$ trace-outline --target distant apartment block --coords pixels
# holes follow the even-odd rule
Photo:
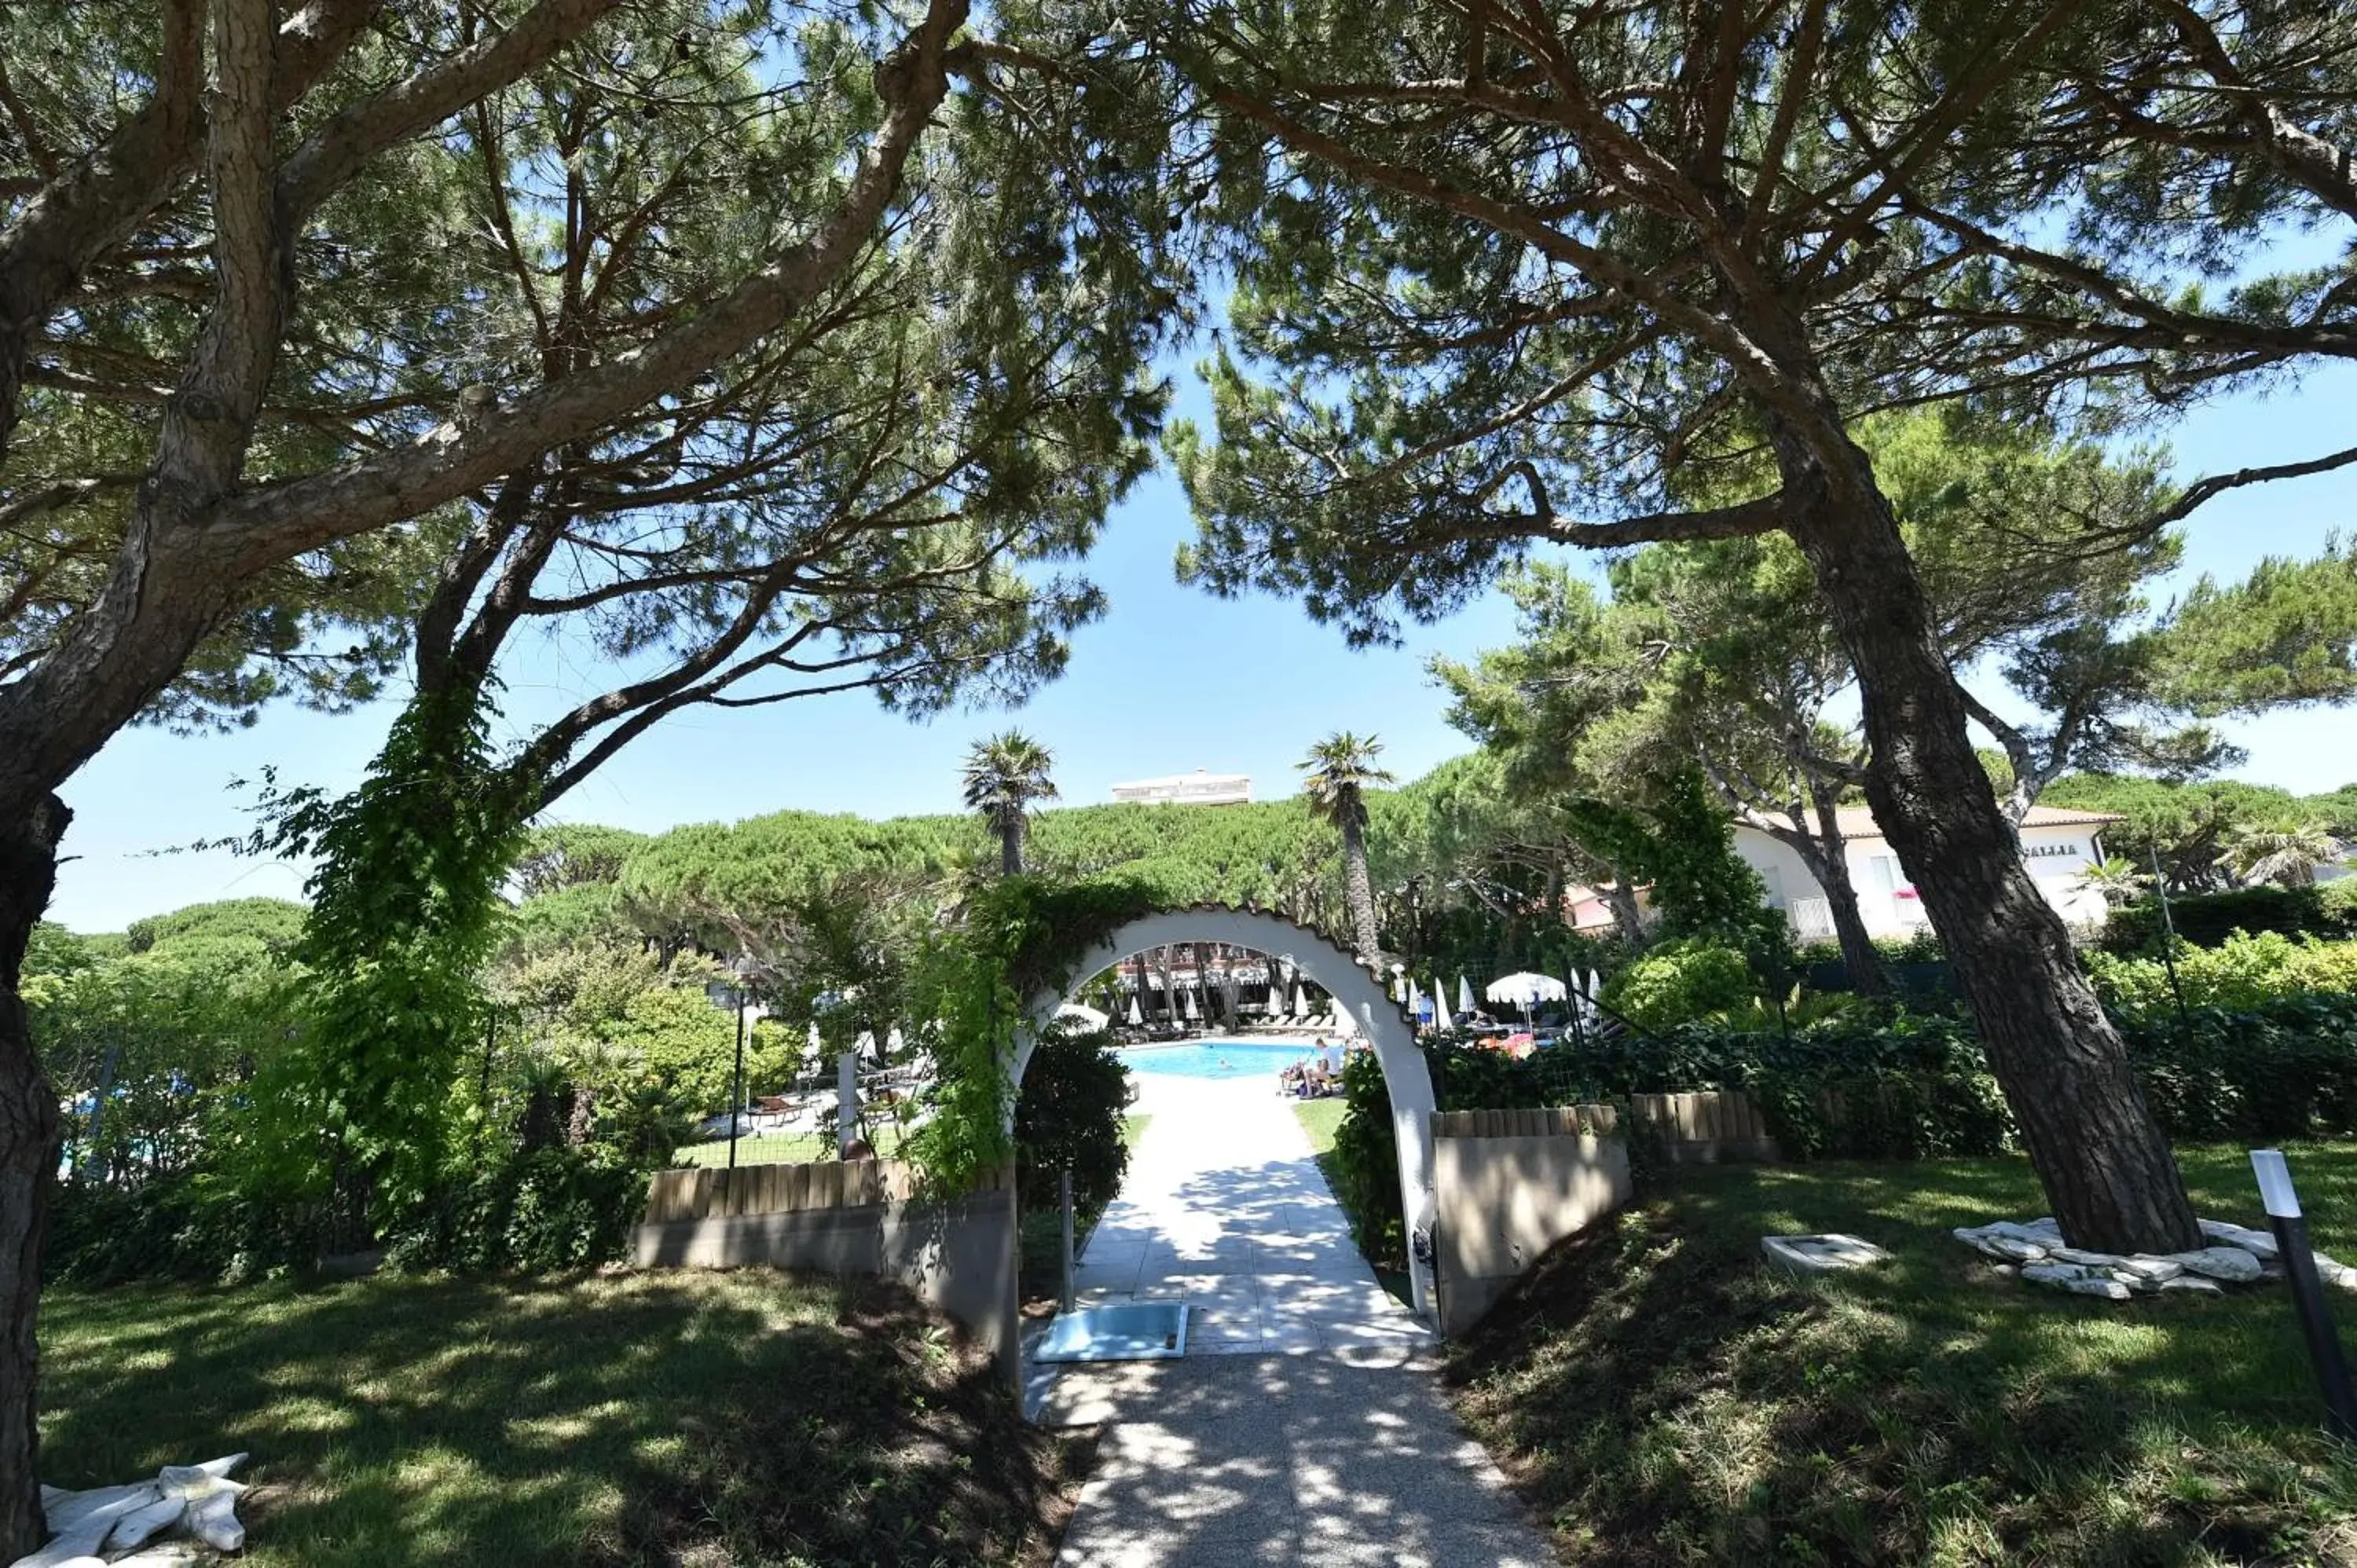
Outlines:
[[[1116,783],[1111,789],[1114,802],[1170,803],[1213,805],[1250,803],[1252,799],[1250,776],[1236,774],[1213,774],[1200,768],[1190,773]]]

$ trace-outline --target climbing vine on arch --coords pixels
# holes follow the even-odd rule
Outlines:
[[[1109,877],[1068,884],[1018,875],[996,879],[967,900],[961,925],[936,937],[917,967],[909,999],[937,1067],[931,1117],[913,1134],[908,1150],[931,1187],[943,1194],[967,1191],[1011,1160],[1013,1150],[1003,1113],[1014,1089],[1009,1071],[1029,1002],[1044,989],[1067,987],[1078,961],[1129,922],[1168,908],[1167,900],[1149,885],[1136,879]]]

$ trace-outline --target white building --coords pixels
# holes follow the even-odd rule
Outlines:
[[[1111,790],[1114,802],[1174,803],[1213,805],[1251,803],[1251,779],[1245,775],[1214,775],[1200,768],[1190,773],[1114,784]]]
[[[2018,830],[2024,863],[2040,889],[2068,924],[2101,923],[2107,910],[2103,897],[2081,885],[2083,873],[2104,858],[2100,835],[2104,827],[2124,819],[2111,814],[2034,805]],[[1875,937],[1908,937],[1930,925],[1921,898],[1867,807],[1840,808],[1837,814],[1848,870],[1867,930]],[[1736,852],[1762,877],[1770,905],[1786,910],[1796,936],[1804,941],[1835,936],[1826,895],[1796,853],[1760,828],[1738,822],[1735,831]]]

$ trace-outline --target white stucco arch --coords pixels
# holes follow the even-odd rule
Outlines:
[[[1211,907],[1154,913],[1127,922],[1077,960],[1064,986],[1044,989],[1029,1001],[1028,1026],[1019,1032],[1010,1080],[1018,1092],[1037,1036],[1059,1009],[1090,978],[1144,950],[1181,943],[1220,942],[1288,959],[1345,1009],[1377,1055],[1387,1085],[1399,1154],[1399,1182],[1409,1231],[1410,1275],[1415,1309],[1428,1316],[1434,1309],[1430,1262],[1420,1239],[1429,1235],[1434,1211],[1431,1114],[1436,1108],[1435,1090],[1412,1024],[1387,993],[1380,978],[1318,931],[1272,912]]]

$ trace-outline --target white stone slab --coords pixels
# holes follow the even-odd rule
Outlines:
[[[1762,1252],[1771,1264],[1797,1273],[1834,1273],[1867,1267],[1888,1260],[1889,1254],[1883,1249],[1853,1235],[1843,1233],[1763,1236],[1761,1242]]]

